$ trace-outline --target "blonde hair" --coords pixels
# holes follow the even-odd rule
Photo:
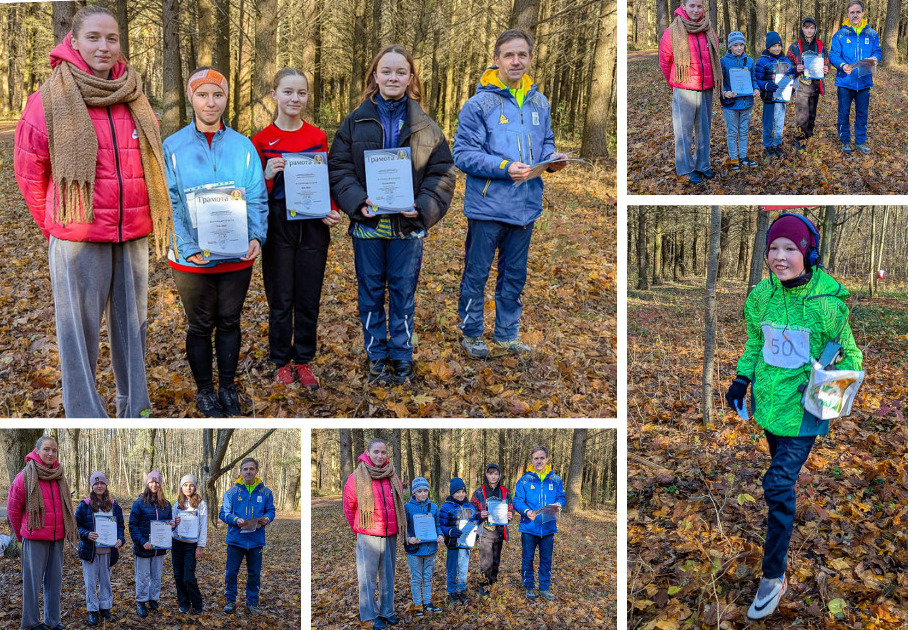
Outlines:
[[[85,20],[90,17],[97,15],[105,15],[113,19],[117,24],[119,30],[119,23],[114,13],[105,7],[97,6],[84,6],[76,12],[72,19],[72,34],[77,37],[82,28]]]
[[[406,94],[409,98],[421,104],[422,94],[421,82],[416,69],[414,60],[407,48],[402,45],[394,44],[386,47],[377,53],[373,58],[367,71],[366,80],[366,85],[360,99],[360,105],[368,99],[374,101],[373,96],[379,92],[379,88],[375,78],[379,62],[387,54],[394,53],[402,55],[406,60],[410,68],[411,79],[407,87]]]
[[[309,89],[309,82],[308,78],[304,73],[293,67],[285,67],[275,73],[272,83],[272,90],[277,90],[280,83],[285,77],[292,76],[298,76],[303,78],[306,82],[307,89]]]

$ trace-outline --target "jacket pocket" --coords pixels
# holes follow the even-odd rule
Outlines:
[[[486,197],[487,191],[492,181],[492,179],[490,178],[486,180],[486,183],[482,191],[482,197]]]

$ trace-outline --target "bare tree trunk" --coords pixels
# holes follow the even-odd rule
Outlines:
[[[617,9],[616,0],[608,0],[602,5],[598,40],[596,45],[593,63],[591,87],[586,111],[581,148],[581,155],[586,158],[603,158],[610,155],[609,138],[610,133],[617,139],[616,114],[616,96],[615,83],[617,59]]]
[[[85,482],[84,476],[81,471],[81,465],[80,439],[81,429],[67,429],[66,433],[69,439],[69,447],[71,454],[73,465],[68,476],[71,488],[75,492],[77,497],[83,496],[82,492]]]
[[[5,457],[8,481],[8,485],[12,485],[15,476],[24,468],[26,456],[33,450],[37,441],[45,432],[41,429],[5,429],[0,431],[0,445]]]
[[[766,233],[769,225],[769,212],[758,210],[756,226],[756,231],[754,235],[753,248],[751,254],[750,270],[748,284],[748,293],[761,281],[763,272]]]
[[[831,245],[834,239],[836,216],[836,206],[826,206],[825,210],[823,228],[820,247],[820,259],[824,264],[829,265],[831,270],[830,251]]]
[[[514,0],[511,15],[509,22],[511,28],[516,28],[524,30],[528,33],[535,39],[536,26],[539,14],[539,0]]]
[[[392,445],[393,451],[392,455],[394,468],[398,475],[401,475],[403,472],[401,460],[402,452],[401,430],[395,427],[392,431]],[[412,477],[407,480],[412,481]]]
[[[278,5],[277,0],[258,0],[256,6],[256,33],[254,59],[253,111],[252,122],[253,133],[256,133],[270,124],[273,119],[272,105],[273,101],[270,97],[271,82],[276,72],[277,40],[277,21]]]
[[[231,75],[230,41],[230,0],[214,0],[214,19],[215,27],[214,40],[212,52],[212,63],[228,80]]]
[[[657,28],[656,38],[657,42],[661,39],[663,32],[668,28],[672,18],[669,12],[666,0],[656,0],[655,5],[656,3]]]
[[[877,270],[876,259],[875,257],[877,244],[876,211],[876,206],[871,206],[871,218],[870,216],[871,228],[869,253],[868,286],[870,296],[874,297],[876,285],[875,280]]]
[[[407,457],[407,477],[411,482],[416,477],[414,469],[414,455],[411,438],[411,430],[407,428],[406,433]]]
[[[141,429],[138,445],[141,451],[143,466],[143,476],[155,468],[155,441],[156,429]]]
[[[643,206],[638,206],[637,211],[637,242],[636,247],[638,280],[637,281],[637,290],[649,290],[648,261],[647,224],[646,219],[648,208]]]
[[[886,233],[888,220],[891,206],[887,205],[883,209],[883,217],[879,240],[879,247],[876,259],[876,269],[873,274],[874,292],[877,292],[879,276],[877,272],[883,268],[883,254],[885,245],[887,241]]]
[[[431,429],[419,429],[420,455],[420,469],[418,474],[426,478],[431,477],[433,472],[432,468],[431,447],[430,441],[431,435]]]
[[[718,263],[720,252],[720,230],[722,223],[722,210],[717,206],[711,206],[710,239],[706,291],[704,309],[705,332],[704,337],[704,353],[702,393],[701,403],[703,423],[706,425],[713,421],[713,382],[717,319],[716,310],[716,282]]]
[[[663,229],[661,217],[657,215],[654,228],[653,255],[652,286],[657,286],[663,283],[662,269],[663,265],[662,255],[663,241]]]
[[[216,9],[213,0],[196,0],[197,20],[198,24],[197,51],[195,62],[196,67],[213,65],[215,56],[214,48],[217,44],[217,22]]]
[[[161,130],[163,138],[169,136],[185,125],[184,87],[182,73],[179,33],[179,27],[180,21],[178,0],[163,0],[162,11],[164,62],[163,80],[164,88],[164,109],[161,121]]]
[[[565,513],[576,513],[582,511],[582,476],[585,445],[587,429],[581,429],[575,428],[573,432],[571,453],[570,468],[566,490],[566,500]]]
[[[212,526],[217,527],[220,502],[217,495],[216,482],[269,438],[276,429],[270,429],[248,449],[228,463],[223,463],[232,437],[235,429],[203,429],[203,450],[199,470],[199,487],[203,490],[204,496],[209,507],[209,522]]]
[[[128,4],[127,0],[116,0],[115,12],[120,29],[120,45],[121,53],[128,61],[130,58],[130,48],[129,31],[128,27],[129,21]]]
[[[439,478],[437,481],[437,485],[439,501],[448,494],[449,487],[449,483],[452,477],[453,439],[453,429],[440,429],[439,444],[438,452],[440,453],[439,467]]]
[[[896,66],[898,62],[898,29],[901,10],[901,0],[888,0],[885,24],[881,41],[882,55],[881,66],[886,67]]]
[[[339,429],[340,455],[340,487],[343,488],[348,477],[353,473],[354,467],[354,459],[351,453],[351,448],[352,442],[350,429]]]
[[[354,468],[359,457],[365,450],[365,441],[363,429],[353,429],[353,464]]]
[[[61,42],[63,38],[72,28],[72,20],[75,14],[85,4],[81,2],[51,2],[54,37],[55,44]],[[126,25],[123,22],[121,30],[125,29]]]
[[[719,29],[718,13],[717,0],[709,0],[708,6],[709,16],[710,21],[714,29]],[[727,37],[727,31],[724,35]]]

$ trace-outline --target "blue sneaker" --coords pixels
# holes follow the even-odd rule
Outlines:
[[[700,173],[696,171],[692,171],[689,175],[689,184],[697,184],[702,182],[702,177]]]
[[[710,168],[707,169],[707,170],[700,172],[702,176],[703,177],[707,179],[711,179],[715,177],[715,172]]]

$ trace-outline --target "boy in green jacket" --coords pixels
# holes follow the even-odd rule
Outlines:
[[[748,386],[752,384],[753,419],[765,430],[772,461],[763,479],[764,496],[769,512],[762,567],[763,576],[755,599],[747,613],[750,619],[761,619],[773,613],[786,590],[787,554],[793,527],[796,504],[795,484],[817,436],[829,433],[829,421],[819,419],[804,410],[799,387],[807,385],[813,360],[819,358],[829,341],[841,344],[843,357],[836,369],[861,370],[862,354],[855,344],[848,321],[847,290],[818,266],[819,233],[811,222],[801,215],[783,214],[768,228],[765,255],[772,274],[751,291],[744,308],[747,336],[744,353],[737,365],[737,375],[726,395],[729,406],[743,409]]]

